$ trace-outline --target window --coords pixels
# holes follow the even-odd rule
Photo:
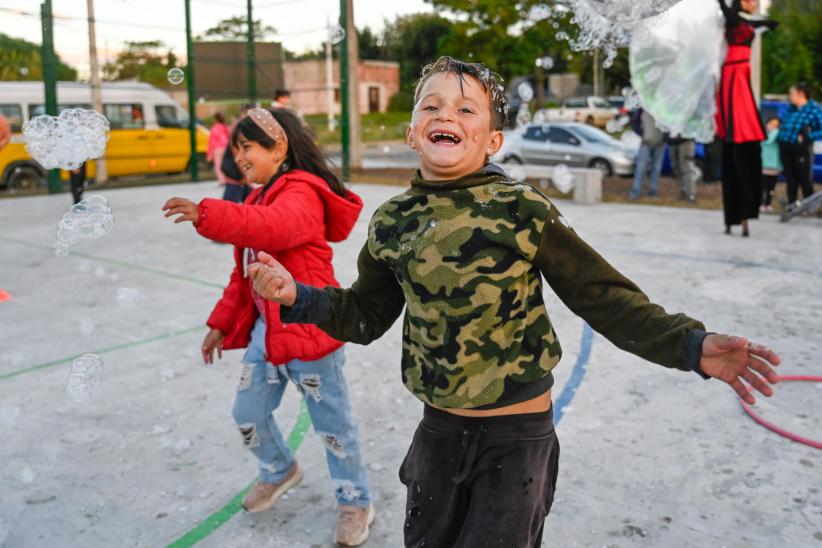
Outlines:
[[[145,124],[142,105],[138,104],[104,104],[104,116],[108,119],[112,129],[124,129],[143,128]]]
[[[574,128],[577,134],[581,134],[584,139],[591,142],[600,143],[607,143],[615,141],[611,136],[597,128],[583,125],[579,125]]]
[[[566,101],[565,106],[569,108],[585,108],[587,105],[585,100],[583,99],[570,99]]]
[[[528,127],[523,137],[525,140],[545,142],[547,137],[541,126],[532,125]]]
[[[603,100],[601,99],[596,99],[592,100],[593,107],[600,109],[609,109],[610,105]]]
[[[547,137],[552,143],[559,144],[579,145],[579,140],[566,130],[554,127],[551,127],[548,133]]]
[[[176,106],[170,105],[164,105],[160,106],[155,106],[155,111],[157,122],[160,127],[175,128],[184,128],[188,126],[188,116],[178,110]]]
[[[45,105],[41,104],[33,104],[29,106],[29,119],[46,113],[45,109]],[[91,110],[92,106],[89,104],[58,104],[58,114],[63,111],[68,109],[77,108]]]
[[[0,112],[8,121],[13,132],[17,132],[21,131],[22,123],[22,109],[20,105],[12,104],[0,104]]]

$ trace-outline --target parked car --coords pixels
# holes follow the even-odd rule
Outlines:
[[[522,128],[505,133],[505,142],[499,153],[493,157],[492,161],[503,163],[511,163],[553,165],[564,164],[570,167],[589,167],[599,169],[606,176],[617,175],[628,176],[633,174],[635,153],[618,140],[598,129],[582,123],[571,122],[546,124],[533,123]]]
[[[618,114],[618,109],[614,108],[601,97],[593,96],[572,98],[564,100],[559,108],[544,109],[539,111],[541,119],[550,122],[578,122],[596,126],[603,127]]]
[[[616,109],[618,116],[623,115],[628,113],[628,111],[625,107],[625,97],[621,95],[616,95],[607,97],[607,101],[611,108]]]

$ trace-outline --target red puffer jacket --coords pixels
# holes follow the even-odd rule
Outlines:
[[[361,199],[350,191],[345,198],[334,193],[326,182],[314,175],[297,169],[284,173],[268,190],[259,205],[255,205],[262,189],[254,190],[243,205],[208,197],[199,203],[199,219],[195,226],[198,233],[210,239],[235,245],[235,268],[221,298],[207,321],[207,325],[226,333],[223,349],[245,348],[250,340],[250,334],[258,314],[253,298],[249,279],[245,275],[244,255],[247,248],[272,254],[299,282],[320,287],[339,286],[332,267],[332,251],[328,243],[342,241],[349,235],[363,207]],[[293,359],[309,361],[318,360],[343,345],[313,325],[293,324],[282,325],[279,304],[263,300],[266,325],[266,348],[269,362],[279,366]]]

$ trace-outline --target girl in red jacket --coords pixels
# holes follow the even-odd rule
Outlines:
[[[247,276],[245,268],[256,260],[258,250],[270,253],[291,270],[300,282],[316,286],[339,286],[332,267],[332,251],[328,242],[340,242],[349,235],[363,206],[359,197],[347,190],[327,166],[324,155],[314,141],[311,132],[294,113],[286,109],[254,109],[234,128],[230,143],[239,149],[238,166],[246,172],[246,180],[264,185],[253,191],[242,205],[208,197],[198,204],[182,198],[172,198],[164,204],[165,216],[179,215],[174,222],[191,221],[198,233],[209,239],[235,245],[235,268],[223,294],[206,323],[211,328],[202,345],[203,362],[211,365],[215,349],[219,358],[223,349],[247,348],[233,412],[245,446],[259,459],[259,478],[243,500],[244,509],[253,513],[271,508],[282,494],[302,480],[303,473],[287,446],[272,414],[280,403],[288,380],[293,381],[302,393],[315,430],[325,444],[329,469],[340,511],[336,533],[337,544],[354,547],[366,541],[374,513],[343,371],[344,356],[342,344],[312,325],[282,324],[279,305],[258,297]]]

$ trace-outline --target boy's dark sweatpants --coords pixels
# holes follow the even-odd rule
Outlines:
[[[483,547],[528,548],[541,546],[544,520],[552,505],[556,485],[560,447],[553,427],[552,412],[514,415],[486,418],[464,418],[426,406],[423,419],[417,429],[411,446],[400,468],[400,479],[407,488],[406,517],[404,528],[405,546],[411,548],[478,548]]]

